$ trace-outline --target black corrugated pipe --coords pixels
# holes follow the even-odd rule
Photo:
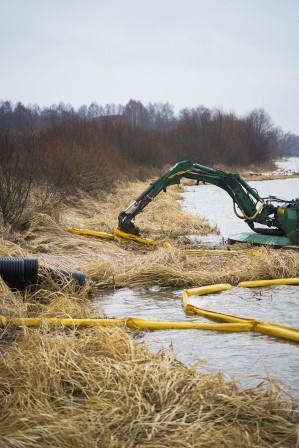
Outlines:
[[[0,257],[0,275],[10,288],[23,290],[28,286],[33,284],[37,284],[38,280],[38,260],[29,258],[27,259],[22,258],[4,257]]]
[[[29,258],[0,257],[0,275],[10,288],[22,290],[31,285],[35,285],[39,283],[39,277],[38,273],[39,267],[37,259]],[[80,272],[70,272],[62,270],[53,271],[54,277],[58,275],[64,276],[75,281],[79,286],[83,286],[85,284],[86,278],[84,274]]]

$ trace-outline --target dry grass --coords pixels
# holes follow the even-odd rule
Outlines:
[[[153,253],[136,255],[125,264],[115,262],[111,263],[107,262],[103,263],[99,262],[92,263],[85,271],[92,277],[100,288],[123,287],[148,287],[153,285],[179,287],[196,286],[225,282],[236,284],[241,281],[259,279],[268,279],[284,277],[294,277],[299,276],[299,254],[295,252],[282,250],[274,250],[263,248],[258,256],[250,256],[250,250],[244,250],[243,254],[233,257],[208,255],[196,257],[189,257],[180,249],[160,249]]]
[[[45,330],[24,332],[5,352],[0,361],[0,446],[8,448],[57,447],[71,448],[76,447],[124,447],[170,448],[179,447],[294,447],[298,441],[296,429],[298,418],[292,408],[292,404],[283,400],[279,388],[272,384],[264,384],[256,388],[245,390],[233,382],[225,380],[222,375],[200,375],[179,363],[170,355],[161,354],[150,355],[142,345],[134,343],[123,330],[92,330],[64,335],[58,331],[50,334]]]
[[[118,257],[125,252],[116,243],[108,241],[76,235],[67,232],[65,228],[58,224],[46,214],[36,214],[32,221],[29,229],[23,236],[22,246],[26,247],[28,253],[38,255],[39,259],[42,264],[58,268],[78,270],[83,268],[93,260],[103,260]]]
[[[18,291],[11,291],[6,285],[0,277],[0,314],[9,317],[36,317],[40,316],[45,317],[62,317],[82,318],[91,316],[90,303],[90,283],[79,289],[74,282],[66,279],[56,282],[50,276],[37,288],[32,288],[22,293]]]
[[[0,257],[22,257],[26,256],[27,252],[19,245],[1,237],[0,238]]]

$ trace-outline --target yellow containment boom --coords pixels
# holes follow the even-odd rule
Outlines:
[[[144,238],[139,236],[124,232],[116,227],[115,229],[114,227],[114,239],[117,241],[126,240],[133,241],[146,246],[156,246],[161,245],[165,247],[170,247],[170,245],[169,241],[165,240],[156,240]]]
[[[0,325],[5,326],[10,325],[32,327],[39,327],[43,325],[54,326],[77,327],[108,327],[125,326],[133,329],[154,330],[187,329],[192,329],[216,331],[241,332],[248,331],[258,332],[295,342],[299,342],[299,329],[264,321],[231,315],[204,309],[190,303],[190,296],[199,296],[226,291],[232,288],[232,285],[224,283],[183,290],[182,297],[182,303],[185,312],[189,314],[196,314],[202,317],[222,322],[223,323],[187,322],[155,321],[142,319],[134,317],[128,317],[120,319],[84,319],[62,318],[7,318],[0,315]]]
[[[106,232],[93,230],[89,229],[72,227],[70,227],[66,229],[66,230],[71,233],[80,235],[85,236],[91,236],[103,239],[114,240],[114,235]]]
[[[83,236],[89,236],[107,240],[113,240],[119,242],[132,241],[145,246],[149,247],[162,246],[166,248],[172,247],[171,246],[170,242],[167,240],[155,240],[138,236],[130,233],[125,232],[116,227],[113,234],[108,233],[103,231],[94,230],[90,229],[73,227],[70,227],[65,230],[71,233]],[[200,256],[211,255],[220,256],[218,255],[227,256],[234,256],[242,254],[246,254],[250,256],[259,256],[260,252],[257,250],[237,250],[215,249],[187,249],[182,251],[189,256]]]
[[[299,285],[299,277],[295,278],[276,279],[268,280],[262,280],[248,281],[240,282],[237,286],[239,287],[248,288],[263,287],[275,285]]]
[[[71,233],[84,236],[89,236],[96,237],[102,239],[118,241],[118,242],[123,241],[132,241],[149,247],[152,246],[157,246],[161,245],[164,247],[170,247],[169,241],[165,240],[156,240],[144,238],[139,236],[127,233],[117,228],[114,228],[114,233],[110,234],[106,232],[89,229],[83,228],[70,227],[65,230]]]
[[[189,322],[154,321],[131,317],[119,319],[83,319],[61,318],[5,318],[4,316],[0,316],[0,325],[5,326],[7,325],[33,327],[40,327],[44,325],[52,326],[75,327],[118,327],[125,326],[133,329],[156,330],[187,329],[195,329],[232,332],[237,331],[250,331],[250,323],[225,324],[213,323]]]
[[[190,304],[189,299],[192,296],[204,295],[203,292],[205,287],[201,288],[187,289],[183,291],[183,304],[185,312],[189,314],[196,314],[204,317],[225,323],[238,324],[246,323],[250,324],[250,331],[258,332],[296,342],[299,342],[299,329],[294,328],[274,323],[261,321],[254,319],[226,314],[204,309]],[[227,284],[221,284],[217,285],[212,285],[214,290],[210,292],[221,292],[230,289],[231,285]],[[296,283],[283,283],[286,284],[298,284]],[[261,286],[268,286],[266,285],[258,284]],[[286,280],[295,280],[293,279],[283,279]],[[270,283],[273,284],[282,284],[280,283]],[[252,282],[243,282],[247,284]]]

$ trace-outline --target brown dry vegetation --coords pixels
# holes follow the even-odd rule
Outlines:
[[[97,286],[102,288],[117,287],[148,287],[153,285],[179,287],[196,286],[227,282],[234,285],[241,281],[259,279],[266,279],[286,277],[294,277],[299,275],[299,257],[296,253],[284,251],[274,251],[262,249],[257,257],[250,255],[250,250],[244,250],[244,253],[237,256],[229,256],[224,255],[216,257],[209,254],[191,258],[179,249],[161,249],[156,252],[145,256],[141,255],[133,257],[130,264],[117,263],[117,259],[114,263],[105,262],[104,266],[101,262],[96,262],[86,268],[86,272],[97,282]]]
[[[242,389],[234,382],[225,380],[222,375],[204,375],[184,366],[167,353],[150,354],[141,343],[136,343],[124,329],[104,330],[100,329],[70,330],[43,327],[35,330],[16,329],[9,327],[0,330],[0,447],[16,448],[47,447],[103,447],[107,448],[160,447],[295,447],[298,442],[298,418],[291,400],[285,400],[280,387],[270,382],[251,389]],[[161,286],[197,286],[215,282],[236,282],[249,279],[299,276],[299,253],[261,249],[258,256],[250,256],[250,249],[242,249],[237,256],[205,256],[188,257],[184,252],[184,240],[179,237],[193,233],[207,233],[210,229],[207,223],[183,213],[179,208],[179,188],[170,189],[168,195],[160,195],[140,217],[137,223],[148,237],[170,238],[172,248],[147,249],[132,243],[119,243],[80,236],[66,232],[66,226],[83,226],[109,231],[116,225],[116,216],[146,185],[138,182],[119,186],[115,192],[98,201],[82,193],[61,208],[60,223],[56,222],[46,214],[39,214],[34,217],[28,230],[14,236],[14,243],[3,239],[0,243],[0,255],[24,256],[35,255],[39,258],[44,278],[39,288],[22,293],[13,292],[0,281],[0,314],[8,316],[81,317],[96,317],[90,306],[91,283],[79,291],[72,282],[62,279],[57,284],[49,274],[48,266],[67,269],[81,269],[94,280],[98,288]]]
[[[272,384],[262,385],[256,389],[242,390],[233,382],[225,380],[222,375],[200,375],[178,362],[171,355],[160,353],[151,356],[142,345],[134,343],[128,335],[120,329],[110,331],[98,329],[64,335],[59,331],[48,333],[45,329],[40,331],[29,331],[19,335],[17,341],[8,348],[0,363],[1,395],[1,417],[0,427],[1,447],[14,448],[41,447],[159,447],[163,448],[182,447],[295,447],[297,439],[296,432],[296,417],[290,402],[283,401],[279,388]]]

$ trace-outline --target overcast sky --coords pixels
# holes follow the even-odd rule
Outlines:
[[[48,105],[62,101],[77,106],[95,101],[100,104],[111,103],[125,103],[131,98],[140,100],[145,103],[170,101],[177,112],[180,108],[201,105],[220,108],[243,115],[254,108],[263,107],[269,112],[275,124],[299,134],[299,0],[97,0],[0,0],[0,99]]]

